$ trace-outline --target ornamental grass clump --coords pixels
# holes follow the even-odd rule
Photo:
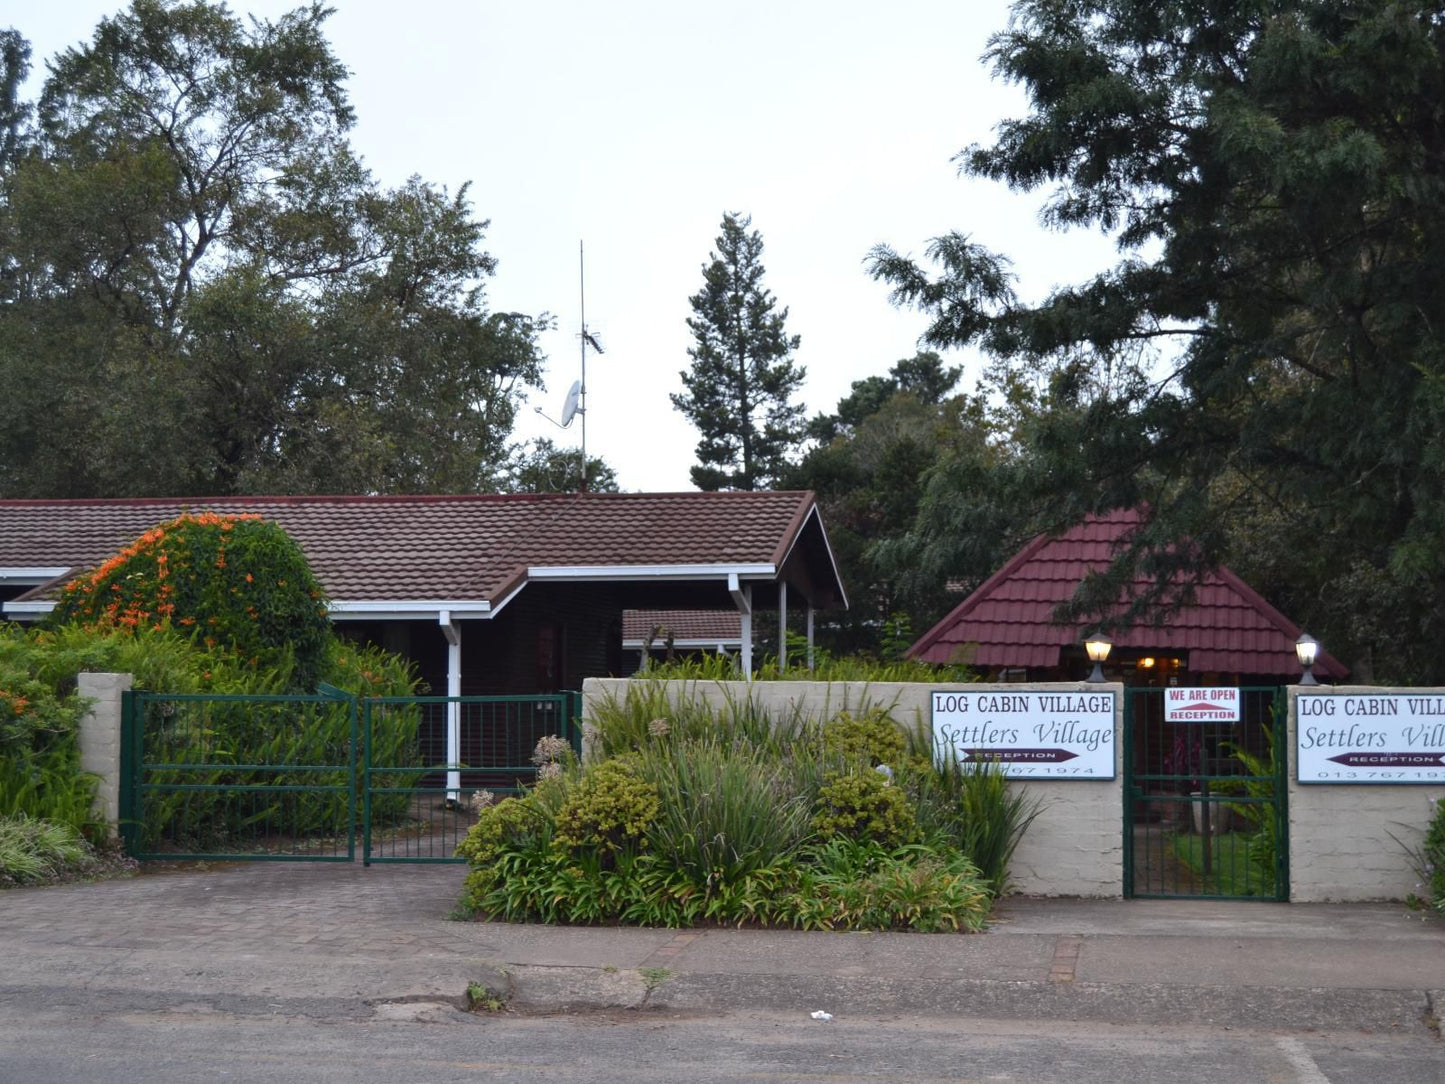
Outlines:
[[[687,877],[698,890],[708,892],[740,880],[791,855],[811,835],[809,794],[798,792],[783,763],[749,748],[730,747],[715,740],[699,740],[648,753],[638,759],[638,770],[658,791],[659,809],[648,832],[648,849]]]
[[[67,583],[49,621],[52,626],[71,623],[124,630],[178,628],[209,648],[220,646],[253,667],[275,666],[285,659],[295,691],[311,691],[320,677],[330,630],[325,597],[299,546],[278,525],[254,515],[226,515],[204,512],[185,514],[153,528],[94,570]]]
[[[22,815],[8,816],[0,815],[0,888],[43,883],[86,872],[98,864],[95,852],[75,828],[69,825]]]
[[[910,794],[921,837],[961,851],[971,859],[996,898],[1009,891],[1009,864],[1020,840],[1043,808],[1041,799],[1031,796],[1024,787],[1010,783],[1001,766],[990,761],[960,762],[955,749],[932,750],[932,734],[923,723],[909,733],[910,756],[898,778],[898,785]]]
[[[1419,879],[1416,885],[1416,892],[1407,897],[1412,905],[1445,915],[1445,800],[1430,798],[1429,803],[1430,817],[1421,841],[1416,847],[1402,844]]]
[[[777,710],[769,709],[755,689],[739,690],[714,681],[690,680],[682,683],[651,677],[630,681],[620,698],[608,691],[593,705],[588,741],[594,755],[606,757],[646,750],[654,746],[703,740],[750,748],[775,756],[784,756],[795,746],[815,741],[817,728],[799,703]]]

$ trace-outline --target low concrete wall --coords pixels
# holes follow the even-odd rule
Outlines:
[[[1290,855],[1290,901],[1298,902],[1401,900],[1415,891],[1419,878],[1404,847],[1417,845],[1433,812],[1431,800],[1445,800],[1445,786],[1411,784],[1299,783],[1296,760],[1298,717],[1295,698],[1301,693],[1351,695],[1406,694],[1424,696],[1445,695],[1445,689],[1345,686],[1296,688],[1289,688],[1289,771],[1288,804]]]
[[[1023,685],[772,682],[675,682],[675,696],[697,699],[719,706],[750,697],[776,718],[786,718],[798,710],[822,719],[843,710],[869,706],[886,706],[900,724],[930,723],[930,696],[935,690],[979,694],[991,691],[1114,692],[1116,701],[1114,738],[1115,776],[1114,780],[1016,782],[1012,785],[1041,800],[1043,809],[1021,841],[1010,868],[1015,890],[1024,894],[1118,898],[1123,892],[1123,811],[1121,750],[1123,686],[1074,683]],[[584,729],[599,701],[624,698],[629,681],[625,679],[588,679],[584,684]],[[584,758],[590,750],[584,739]]]
[[[80,673],[77,680],[78,694],[92,703],[80,720],[79,739],[82,770],[99,778],[94,808],[114,830],[120,817],[121,733],[122,694],[131,689],[132,677],[127,674],[101,673]]]

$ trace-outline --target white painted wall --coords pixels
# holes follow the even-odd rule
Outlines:
[[[120,786],[122,694],[131,688],[132,678],[127,674],[101,673],[79,673],[77,680],[78,695],[91,702],[79,725],[79,740],[82,770],[98,777],[95,809],[114,829],[120,817],[119,794]]]
[[[1043,808],[1018,847],[1010,869],[1015,890],[1028,895],[1104,897],[1121,897],[1123,881],[1123,808],[1121,755],[1123,686],[1071,683],[988,685],[936,685],[880,683],[744,682],[676,682],[674,696],[698,699],[718,706],[750,696],[777,717],[784,717],[799,709],[822,719],[842,710],[871,706],[887,706],[896,720],[907,726],[930,723],[930,695],[935,691],[956,691],[977,694],[991,691],[1114,692],[1116,701],[1114,744],[1115,780],[1015,782],[1011,784],[1042,800]],[[628,681],[624,679],[587,679],[583,686],[584,760],[590,751],[585,728],[598,701],[624,698]]]
[[[1401,900],[1415,892],[1418,877],[1404,848],[1417,845],[1432,814],[1431,799],[1445,802],[1445,786],[1414,784],[1299,784],[1296,767],[1297,731],[1296,697],[1300,693],[1445,695],[1445,689],[1347,686],[1297,687],[1289,688],[1289,771],[1288,804],[1290,852],[1290,900],[1296,902]]]

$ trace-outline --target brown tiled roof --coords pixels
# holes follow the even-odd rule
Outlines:
[[[96,565],[152,527],[188,510],[259,514],[280,524],[298,541],[332,600],[352,602],[407,600],[500,600],[524,581],[528,567],[710,565],[781,565],[815,506],[809,492],[339,497],[269,497],[212,499],[0,500],[0,568],[68,566],[77,571]]]
[[[709,610],[647,610],[633,609],[623,611],[623,644],[635,644],[643,642],[655,628],[663,629],[658,643],[670,632],[676,642],[738,643],[741,639],[741,616],[737,611]]]
[[[964,645],[977,645],[971,660],[980,667],[1058,667],[1062,648],[1080,643],[1084,629],[1054,623],[1054,608],[1071,597],[1087,572],[1105,569],[1141,518],[1138,510],[1116,510],[1104,516],[1091,517],[1058,537],[1041,535],[1024,548],[910,648],[910,657],[948,663]],[[1139,625],[1112,636],[1116,648],[1187,652],[1189,671],[1289,676],[1300,673],[1293,646],[1301,630],[1228,569],[1222,567],[1206,574],[1195,592],[1195,604],[1176,610],[1159,625]],[[1315,670],[1342,679],[1349,671],[1323,651]]]

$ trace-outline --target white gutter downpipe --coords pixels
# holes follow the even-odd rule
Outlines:
[[[446,762],[449,766],[446,775],[446,802],[455,806],[460,800],[460,759],[460,705],[457,699],[461,694],[461,639],[459,626],[452,621],[450,610],[441,610],[438,616],[438,621],[448,645],[447,712]]]
[[[741,616],[740,628],[741,638],[741,662],[747,682],[752,680],[752,585],[740,586],[737,573],[729,573],[727,582],[729,591]]]
[[[786,670],[787,664],[787,586],[786,582],[779,581],[779,599],[778,618],[779,622],[778,639],[778,668],[780,673]]]

